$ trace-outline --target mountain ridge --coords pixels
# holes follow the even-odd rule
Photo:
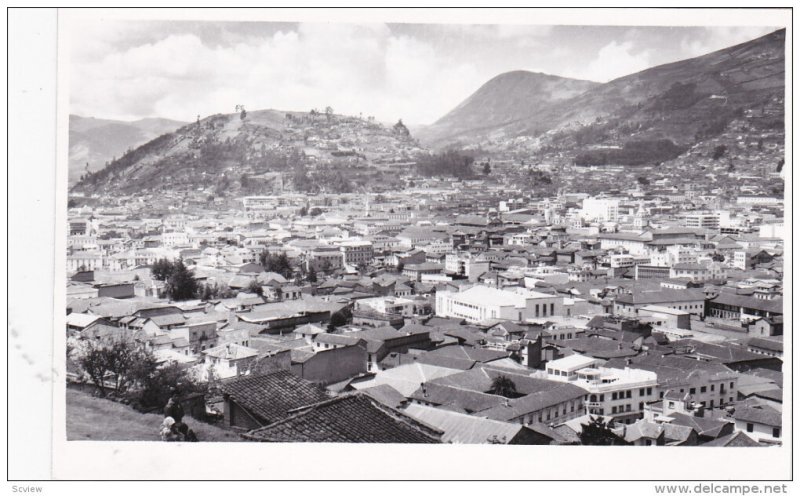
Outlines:
[[[531,116],[553,102],[573,97],[599,84],[591,81],[568,78],[532,71],[516,70],[499,74],[485,83],[466,99],[431,125],[421,128],[418,132],[421,142],[432,145],[446,141],[453,136],[466,133],[470,134],[485,129],[509,124]]]
[[[778,30],[762,37],[696,57],[653,67],[594,86],[570,99],[556,101],[542,107],[535,117],[484,128],[481,133],[466,133],[461,136],[451,136],[450,143],[439,141],[435,144],[441,146],[463,141],[479,142],[494,139],[511,139],[522,136],[534,137],[571,125],[588,123],[611,116],[619,117],[637,110],[655,110],[651,108],[643,108],[648,99],[658,98],[668,92],[675,83],[694,83],[698,92],[696,96],[710,97],[718,93],[724,93],[730,105],[751,104],[754,99],[762,99],[772,89],[777,93],[781,92],[785,84],[783,75],[785,30]],[[736,73],[739,68],[745,73],[753,71],[767,72],[752,80]],[[686,121],[693,133],[698,131],[695,127],[709,118],[709,113],[704,118],[700,114],[700,121]],[[735,86],[749,83],[754,87],[739,91]],[[646,116],[638,115],[637,123],[646,120]],[[704,104],[699,97],[693,104]],[[427,142],[423,132],[422,141]],[[740,101],[736,101],[736,96],[741,96]]]
[[[71,185],[77,183],[82,175],[102,169],[107,163],[120,156],[129,149],[137,147],[167,132],[173,131],[186,123],[163,118],[145,118],[132,121],[125,121],[83,116],[72,114],[69,117],[69,167],[68,180]]]

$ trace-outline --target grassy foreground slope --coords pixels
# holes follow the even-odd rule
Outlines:
[[[86,393],[68,389],[66,393],[66,431],[68,440],[117,441],[160,441],[159,431],[163,418],[160,414],[143,414],[125,405],[101,398],[94,397]],[[237,434],[187,417],[185,421],[196,433],[200,441],[230,442],[243,441]]]

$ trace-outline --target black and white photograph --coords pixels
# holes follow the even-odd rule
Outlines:
[[[53,469],[60,479],[585,479],[779,480],[791,474],[791,127],[791,10],[567,9],[503,11],[491,9],[370,11],[364,10],[62,9],[58,10],[58,89],[54,224],[54,273],[52,296]],[[304,470],[300,456],[323,457]],[[330,470],[361,458],[337,475]]]

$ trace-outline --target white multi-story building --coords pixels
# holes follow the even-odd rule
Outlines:
[[[366,265],[372,262],[374,253],[373,245],[368,241],[350,240],[336,243],[343,255],[344,263],[354,265]]]
[[[625,268],[634,266],[634,257],[631,255],[611,255],[609,258],[611,268]]]
[[[375,297],[356,300],[355,307],[356,310],[373,312],[385,315],[402,315],[408,317],[414,316],[415,310],[415,304],[413,300],[407,298],[395,297]]]
[[[779,203],[783,201],[782,199],[775,197],[752,195],[747,196],[741,196],[737,197],[737,204],[752,205],[774,205]]]
[[[586,198],[583,201],[580,213],[581,218],[589,221],[616,222],[619,217],[619,200],[606,198]]]
[[[684,214],[683,218],[684,226],[690,228],[720,229],[720,215],[717,213],[707,213],[696,212]]]
[[[785,238],[785,230],[783,222],[776,222],[774,223],[770,223],[764,224],[759,226],[759,238]]]
[[[449,240],[443,239],[438,239],[425,244],[421,244],[417,246],[428,254],[443,255],[449,253],[452,249],[452,244]]]
[[[477,285],[461,292],[442,291],[436,293],[436,316],[460,318],[475,323],[490,319],[506,319],[516,321],[523,321],[554,316],[565,316],[565,303],[563,297],[531,291],[521,288],[513,290],[503,290],[481,285]]]
[[[642,417],[646,403],[659,399],[657,374],[649,371],[627,368],[623,369],[600,367],[595,359],[577,354],[547,363],[548,379],[571,383],[587,391],[584,403],[588,414],[610,416],[619,422],[630,424]]]
[[[162,245],[167,247],[174,246],[182,246],[187,245],[190,243],[188,234],[184,231],[174,231],[170,232],[165,232],[161,234],[162,240]]]

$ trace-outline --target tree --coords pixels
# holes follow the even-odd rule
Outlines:
[[[132,371],[132,376],[137,386],[129,392],[128,398],[136,409],[145,411],[163,407],[171,395],[176,392],[181,395],[207,392],[208,386],[200,383],[191,376],[185,368],[174,362],[166,365],[159,365],[152,352],[144,350]]]
[[[475,158],[465,152],[461,152],[454,150],[448,150],[442,153],[426,155],[420,156],[417,160],[417,171],[420,175],[427,176],[451,176],[459,178],[468,178],[474,176],[474,171],[472,167]]]
[[[485,175],[489,175],[491,172],[491,167],[489,161],[485,161],[483,165],[483,174]]]
[[[277,273],[288,279],[292,277],[294,270],[290,261],[285,252],[275,255],[270,253],[265,250],[261,253],[259,257],[261,265],[264,267],[265,271]]]
[[[330,321],[327,328],[327,332],[333,332],[337,328],[342,326],[348,324],[352,317],[352,313],[349,308],[346,307],[332,314]]]
[[[393,126],[393,131],[397,134],[401,135],[403,137],[410,137],[410,132],[407,127],[406,127],[402,121],[402,119],[399,119],[397,123]]]
[[[93,341],[88,341],[85,348],[81,354],[78,363],[82,370],[87,374],[102,396],[106,396],[106,386],[111,388],[118,394],[124,393],[135,381],[134,369],[137,363],[142,360],[143,352],[135,347],[131,341],[124,339],[118,339],[109,344],[104,344]]]
[[[181,259],[179,259],[172,264],[172,270],[166,282],[166,292],[169,298],[176,301],[181,301],[191,299],[196,297],[200,289],[198,284],[191,271],[186,267]]]
[[[329,271],[333,267],[332,266],[329,260],[325,259],[321,262],[320,266],[320,270],[324,273]]]
[[[171,275],[174,268],[173,264],[165,258],[160,259],[156,260],[151,268],[151,274],[154,279],[161,281],[166,281]]]
[[[637,181],[640,185],[645,186],[649,185],[650,183],[649,179],[647,177],[643,176],[638,176],[637,179]]]
[[[309,215],[312,217],[315,217],[321,214],[322,214],[322,210],[316,206],[309,211]]]
[[[259,284],[257,280],[252,280],[248,286],[247,290],[249,293],[253,293],[258,295],[259,296],[263,296],[263,288],[261,284]]]
[[[303,206],[298,213],[300,215],[298,216],[304,217],[308,215],[308,208],[305,206]]]
[[[315,269],[312,264],[312,266],[310,266],[306,276],[306,280],[310,283],[316,283],[318,279],[317,274]]]
[[[328,121],[330,122],[331,119],[333,115],[333,109],[331,106],[327,106],[325,109],[325,114]]]
[[[598,445],[602,446],[617,445],[625,444],[613,432],[607,423],[600,417],[591,416],[589,424],[582,424],[582,430],[579,436],[582,445]]]
[[[516,397],[517,393],[516,384],[508,377],[504,375],[499,375],[493,379],[491,384],[490,393],[508,398]]]
[[[94,342],[91,341],[86,344],[86,348],[81,355],[78,361],[80,367],[89,377],[89,378],[96,387],[101,396],[106,396],[105,384],[105,380],[110,371],[109,366],[109,362],[105,348]]]
[[[720,144],[715,147],[712,154],[712,159],[715,160],[715,161],[724,156],[727,150],[727,149],[726,145]]]
[[[307,172],[305,164],[301,161],[296,162],[294,169],[293,180],[294,188],[298,191],[307,191],[311,186],[311,182]]]

